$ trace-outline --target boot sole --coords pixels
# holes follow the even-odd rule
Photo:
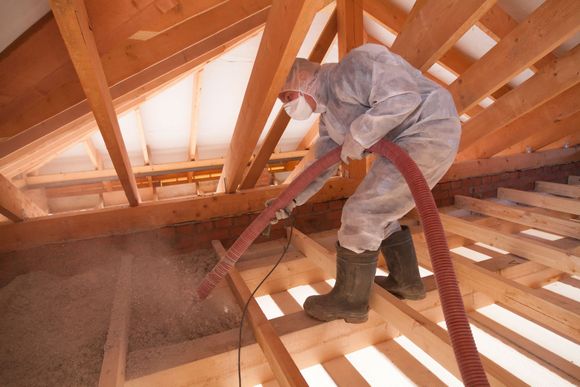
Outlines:
[[[309,316],[315,319],[322,321],[330,321],[342,319],[347,323],[356,324],[365,323],[368,319],[368,313],[361,315],[349,315],[345,316],[344,314],[327,314],[323,316],[319,315],[314,315],[316,314],[306,312]]]

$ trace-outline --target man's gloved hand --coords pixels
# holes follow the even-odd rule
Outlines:
[[[344,144],[343,142],[341,154],[341,159],[345,164],[349,164],[349,159],[355,160],[359,160],[363,158],[363,154],[365,149],[362,145],[355,140],[349,132],[345,137]]]
[[[270,224],[274,224],[278,223],[278,221],[285,219],[289,217],[292,211],[296,206],[296,203],[293,199],[286,207],[278,210],[275,212],[276,218],[273,218],[270,222]],[[273,198],[271,199],[270,199],[265,202],[265,206],[268,207],[277,199]]]

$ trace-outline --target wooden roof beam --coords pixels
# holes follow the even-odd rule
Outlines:
[[[364,5],[365,11],[378,21],[381,24],[395,35],[400,33],[408,16],[405,12],[389,1],[375,0],[365,0]],[[448,51],[444,53],[438,61],[438,63],[452,73],[458,76],[466,71],[475,61],[455,47],[451,47]],[[492,98],[498,98],[510,91],[512,89],[509,85],[505,85],[492,94]],[[484,109],[477,105],[465,112],[471,116],[474,116]],[[425,71],[424,73],[432,79],[435,78]],[[437,80],[441,85],[441,81]]]
[[[245,175],[240,185],[240,189],[246,189],[254,187],[269,158],[274,151],[290,120],[288,114],[282,109],[281,109],[271,126],[266,136],[247,170]],[[319,37],[308,59],[313,62],[322,62],[336,35],[337,31],[336,10],[330,16],[330,17]]]
[[[501,151],[497,151],[494,156],[506,156],[511,154],[534,151],[534,152],[555,141],[574,132],[579,126],[574,124],[574,117],[579,110],[578,103],[580,96],[580,85],[576,85],[511,123],[501,130],[503,134],[502,143],[504,147]]]
[[[7,178],[0,174],[0,213],[14,222],[19,222],[23,220],[46,215],[46,212],[38,206],[22,192],[16,187]]]
[[[140,108],[135,108],[135,112],[137,124],[137,135],[138,133],[142,153],[144,161],[144,165],[151,165],[150,161],[148,145],[146,140],[142,117]]]
[[[153,85],[165,82],[210,60],[258,30],[265,22],[272,0],[239,0],[229,1],[184,22],[146,41],[132,41],[116,48],[101,57],[103,66],[114,99],[125,102],[129,99],[136,99]],[[37,87],[46,91],[40,96],[33,90],[22,97],[23,101],[14,101],[0,110],[0,137],[10,137],[29,129],[34,129],[42,135],[83,116],[90,111],[81,87],[71,65],[68,70],[60,69],[58,76],[53,74],[44,78]],[[0,155],[6,155],[3,143],[0,147]]]
[[[580,29],[580,2],[573,0],[547,0],[523,22],[511,32],[456,80],[449,86],[459,113],[463,113],[502,86],[523,70],[553,50]]]
[[[365,35],[363,19],[363,0],[337,0],[336,6],[337,12],[337,19],[338,51],[339,59],[342,60],[349,52],[365,43]],[[344,165],[344,171],[348,177],[362,180],[366,174],[366,160],[350,160],[348,165]]]
[[[260,211],[264,208],[264,202],[279,195],[286,186],[270,186],[237,193],[197,197],[196,198],[143,204],[139,206],[87,211],[80,213],[58,215],[29,220],[21,223],[0,225],[0,251],[4,252],[52,243],[91,238],[99,236],[123,234],[159,228],[167,225],[185,222],[207,220],[212,218],[239,215]],[[345,179],[331,179],[311,201],[315,203],[346,198],[354,192],[353,180]]]
[[[135,179],[131,167],[113,106],[112,100],[93,35],[83,0],[51,0],[51,7],[68,51],[96,120],[118,176],[123,186],[124,191],[131,206],[137,206],[140,200]]]
[[[477,24],[485,33],[497,42],[504,38],[514,29],[518,26],[518,22],[515,20],[506,12],[502,8],[499,4],[495,4],[489,11],[480,18]],[[534,64],[529,67],[536,72],[557,58],[553,53],[549,53]]]
[[[405,23],[392,46],[392,50],[403,57],[411,64],[422,71],[426,71],[443,56],[472,25],[493,6],[496,0],[471,0],[467,1],[455,0],[431,0],[424,3]]]
[[[203,69],[199,69],[195,74],[193,82],[194,82],[194,90],[192,98],[191,124],[190,128],[189,145],[188,151],[189,161],[197,159],[197,139],[199,122],[199,113],[201,97],[202,85],[202,81]]]
[[[242,180],[246,166],[250,159],[257,143],[261,132],[273,107],[274,103],[316,13],[322,6],[323,0],[291,0],[280,0],[272,5],[241,108],[229,148],[226,153],[224,168],[221,180],[226,192],[235,192]]]
[[[537,73],[515,89],[505,95],[479,114],[463,124],[462,134],[459,149],[458,160],[490,157],[507,146],[504,138],[505,126],[580,82],[580,73],[578,69],[580,62],[580,45],[563,57],[557,59]]]

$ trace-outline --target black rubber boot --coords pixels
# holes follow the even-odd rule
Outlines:
[[[389,271],[388,277],[378,276],[375,279],[375,283],[401,299],[417,300],[425,298],[425,289],[419,273],[418,265],[410,231],[407,226],[402,226],[402,230],[395,232],[382,242],[381,246],[381,250],[386,260]]]
[[[341,247],[337,242],[337,276],[335,285],[331,292],[325,295],[311,296],[307,298],[304,304],[304,309],[308,315],[319,320],[327,321],[342,319],[349,323],[362,323],[368,320],[368,304],[377,262],[378,251],[368,251],[358,254],[348,249]]]

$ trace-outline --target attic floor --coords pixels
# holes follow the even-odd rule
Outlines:
[[[214,251],[180,252],[148,233],[148,238],[137,239],[121,236],[51,245],[19,252],[10,261],[3,258],[0,273],[0,384],[9,386],[60,385],[94,385],[108,375],[114,378],[108,385],[146,386],[157,385],[232,385],[236,383],[237,325],[241,314],[232,290],[239,286],[222,281],[207,301],[195,306],[190,302],[196,285],[217,260]],[[455,206],[440,209],[464,301],[477,343],[489,376],[505,385],[578,385],[580,379],[578,326],[580,310],[580,284],[576,275],[580,248],[578,221],[578,189],[570,185],[553,185],[554,193],[504,190],[500,199],[481,200],[457,196]],[[375,290],[367,324],[347,324],[342,321],[323,323],[309,318],[300,306],[308,295],[327,292],[333,284],[332,264],[336,230],[306,235],[295,229],[291,247],[282,263],[256,294],[259,307],[252,313],[264,313],[260,328],[268,326],[291,355],[291,359],[310,385],[461,385],[445,329],[443,317],[422,231],[412,216],[404,220],[411,226],[421,270],[428,292],[425,300],[404,302]],[[252,290],[270,269],[287,242],[283,239],[252,245],[236,266],[244,286]],[[242,364],[244,385],[278,386],[275,375],[248,324],[244,329]],[[384,261],[379,261],[379,275],[386,269]]]

